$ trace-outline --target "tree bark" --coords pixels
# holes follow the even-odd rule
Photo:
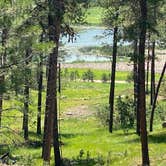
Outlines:
[[[2,46],[4,49],[4,51],[1,56],[0,62],[0,66],[1,66],[5,65],[6,61],[6,55],[7,57],[6,48],[6,43],[8,31],[7,29],[3,29],[2,32]],[[4,87],[5,79],[5,75],[3,72],[1,76],[0,74],[0,89],[1,87],[0,92],[0,128],[1,126],[2,117],[3,103],[3,97],[4,91],[5,85]]]
[[[28,67],[29,61],[30,60],[26,60],[25,63],[26,67],[25,65],[25,75],[24,82],[25,80],[24,85],[24,107],[23,118],[23,122],[24,138],[26,140],[28,140],[29,128],[28,129],[29,117],[28,115],[29,111],[29,73],[30,75]],[[27,48],[25,58],[29,57],[30,53],[30,50],[28,49]]]
[[[137,44],[138,46],[138,42],[136,39],[134,42],[134,70],[133,68],[134,72],[133,70],[134,76],[134,101],[135,105],[136,121],[137,125],[136,126],[136,132],[139,136],[140,134],[140,114],[138,110],[138,104],[137,106],[138,98],[138,49]]]
[[[145,83],[145,49],[146,31],[147,13],[147,1],[145,0],[140,0],[141,15],[140,22],[140,37],[139,50],[138,69],[138,75],[139,91],[138,96],[139,100],[138,107],[140,114],[140,133],[142,149],[142,164],[143,166],[147,166],[150,164],[149,160],[148,141],[147,133],[146,116],[146,102]]]
[[[54,42],[56,46],[55,47],[50,55],[49,60],[49,68],[47,84],[47,95],[46,100],[45,121],[44,131],[43,146],[43,159],[46,164],[50,165],[51,140],[53,139],[54,151],[55,165],[60,166],[62,165],[60,155],[59,144],[59,140],[57,110],[57,64],[58,56],[59,40],[61,23],[63,16],[64,9],[63,6],[63,1],[61,0],[50,0],[48,1],[49,9],[48,19],[49,29],[49,40]]]
[[[164,75],[166,68],[166,61],[162,71],[159,81],[157,87],[156,92],[153,103],[151,115],[150,122],[150,130],[152,133],[153,129],[153,124],[154,114],[156,106],[157,99],[158,95],[162,80],[163,80]]]
[[[38,106],[37,121],[37,134],[40,135],[41,133],[41,116],[42,102],[42,93],[43,79],[43,66],[42,57],[40,54],[40,61],[38,65]]]
[[[153,105],[155,93],[155,40],[152,44],[152,53],[151,68],[151,100],[150,101],[151,105]]]
[[[146,93],[149,94],[149,71],[150,57],[150,33],[149,35],[148,48],[148,52],[147,65],[147,69],[146,82]]]
[[[114,99],[115,83],[115,78],[116,68],[116,64],[117,48],[117,43],[118,27],[115,27],[114,29],[113,44],[113,59],[112,64],[111,79],[110,91],[109,100],[109,105],[110,113],[109,128],[109,132],[112,133],[113,129],[113,120],[114,104]]]

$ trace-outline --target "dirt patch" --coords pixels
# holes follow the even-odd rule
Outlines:
[[[69,118],[79,118],[88,117],[92,115],[93,114],[93,110],[92,112],[88,107],[89,106],[83,105],[75,107],[69,109],[64,113],[64,117]]]
[[[111,62],[105,62],[99,63],[101,62],[93,63],[94,62],[90,63],[86,62],[84,63],[72,63],[62,64],[62,68],[77,68],[94,69],[107,70],[111,70]],[[166,52],[165,55],[161,55],[157,56],[157,59],[155,63],[155,69],[157,73],[161,73],[162,70],[166,60]],[[124,62],[118,62],[116,66],[116,70],[119,71],[131,71],[133,70],[133,66],[132,63]]]

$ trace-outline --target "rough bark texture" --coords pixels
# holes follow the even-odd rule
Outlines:
[[[136,132],[139,136],[140,134],[140,114],[138,110],[138,104],[137,106],[138,98],[138,48],[137,46],[138,42],[136,39],[134,42],[134,70],[133,68],[134,72],[133,70],[134,74],[134,101],[135,105],[136,121],[137,125],[136,126]]]
[[[42,58],[40,55],[40,61],[38,65],[38,107],[37,122],[37,134],[39,134],[40,136],[41,132],[41,116],[42,102],[42,93],[43,79],[43,65]]]
[[[49,68],[47,84],[47,94],[46,101],[45,122],[44,130],[43,149],[43,155],[44,163],[50,164],[51,142],[53,138],[54,151],[55,163],[56,166],[61,166],[60,150],[59,149],[58,128],[57,107],[57,64],[58,52],[59,42],[60,30],[61,22],[63,15],[63,1],[61,0],[50,0],[48,1],[49,5],[49,13],[48,17],[49,31],[49,40],[54,42],[56,46],[55,47],[50,55],[49,60]]]
[[[153,131],[153,124],[154,114],[156,106],[157,99],[158,95],[162,80],[163,80],[164,75],[166,68],[166,61],[165,64],[163,68],[163,70],[160,77],[157,87],[156,92],[153,103],[151,115],[150,122],[150,131]]]
[[[155,40],[152,45],[152,53],[151,68],[151,99],[150,102],[152,106],[153,104],[155,93]]]
[[[147,166],[150,164],[149,161],[148,141],[147,134],[146,115],[146,103],[145,84],[145,49],[146,31],[147,12],[147,1],[145,0],[140,0],[141,15],[140,24],[140,37],[139,50],[139,54],[138,71],[138,75],[139,91],[138,96],[139,100],[138,107],[140,114],[140,133],[142,149],[142,164],[143,166]]]
[[[116,64],[117,48],[117,41],[118,27],[115,27],[114,29],[113,44],[113,59],[112,64],[111,79],[110,91],[109,100],[109,105],[110,113],[109,128],[109,132],[111,132],[112,134],[113,128],[113,120],[114,104],[114,99],[115,83],[115,78],[116,68]]]

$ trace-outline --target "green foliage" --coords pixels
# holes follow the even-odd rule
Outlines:
[[[100,105],[100,106],[95,109],[97,109],[96,116],[96,117],[103,126],[108,126],[109,122],[109,106],[107,105]]]
[[[126,98],[122,98],[120,95],[117,100],[116,107],[116,108],[118,112],[119,121],[122,129],[126,132],[128,132],[128,128],[129,129],[134,127],[135,115],[135,105],[133,99],[132,99],[127,96],[124,97]]]
[[[89,68],[88,71],[84,72],[82,76],[82,78],[85,82],[87,80],[93,82],[94,78],[94,74]]]
[[[105,73],[103,73],[101,79],[103,83],[105,83],[109,80],[109,76]]]

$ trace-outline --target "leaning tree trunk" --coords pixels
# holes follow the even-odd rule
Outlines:
[[[146,114],[146,102],[145,83],[145,49],[146,31],[147,13],[147,1],[145,0],[140,0],[141,15],[140,24],[140,37],[139,50],[138,69],[138,75],[139,91],[138,95],[139,99],[138,107],[140,114],[140,133],[142,149],[142,165],[145,166],[145,165],[147,166],[150,164],[149,161],[148,141],[147,133]]]
[[[29,128],[28,129],[29,117],[28,115],[29,111],[29,83],[30,73],[30,69],[28,67],[29,62],[28,58],[30,55],[30,50],[28,49],[26,50],[26,54],[25,58],[27,59],[25,62],[25,73],[24,78],[25,76],[24,81],[24,107],[23,118],[23,122],[24,138],[26,140],[28,140],[28,136]]]
[[[51,142],[53,138],[54,149],[55,165],[60,166],[62,165],[61,162],[59,146],[58,131],[57,107],[57,62],[58,56],[59,40],[61,23],[63,16],[63,1],[61,0],[50,0],[48,1],[49,9],[48,21],[49,29],[49,40],[55,43],[55,47],[50,55],[49,60],[49,68],[47,84],[47,90],[46,103],[44,131],[43,146],[43,156],[44,164],[50,165],[50,161],[51,143]]]
[[[43,80],[43,66],[42,57],[40,54],[40,61],[38,65],[38,75],[37,73],[38,77],[37,76],[38,80],[38,106],[37,121],[37,134],[39,134],[40,136],[41,132],[41,116],[42,102],[42,94]]]
[[[117,39],[118,31],[118,27],[115,27],[114,30],[113,49],[113,57],[112,64],[111,79],[110,91],[109,100],[109,105],[110,113],[109,128],[109,132],[112,133],[113,127],[113,120],[114,104],[114,99],[115,83],[115,78],[116,68],[116,64],[117,48]]]
[[[3,73],[1,73],[0,78],[0,128],[1,126],[2,117],[3,103],[3,95],[5,87],[4,85],[5,83],[5,74]],[[6,55],[7,57],[6,53],[7,55],[6,51],[6,47],[7,33],[8,33],[7,29],[3,29],[2,32],[2,47],[4,48],[4,52],[2,54],[0,58],[0,66],[3,67],[5,65],[6,61]]]
[[[159,81],[157,87],[156,92],[153,103],[151,115],[150,122],[150,131],[153,131],[153,124],[154,114],[156,106],[157,99],[158,95],[162,80],[163,80],[164,75],[166,68],[166,61],[162,71]]]
[[[155,93],[155,40],[152,45],[152,53],[151,68],[151,100],[150,101],[151,105],[153,105]]]
[[[138,48],[137,46],[138,42],[136,39],[134,42],[134,64],[133,68],[134,67],[133,71],[134,75],[134,101],[135,105],[136,121],[137,123],[136,128],[136,132],[139,136],[140,134],[140,114],[138,110],[138,104],[137,106],[138,98]]]

